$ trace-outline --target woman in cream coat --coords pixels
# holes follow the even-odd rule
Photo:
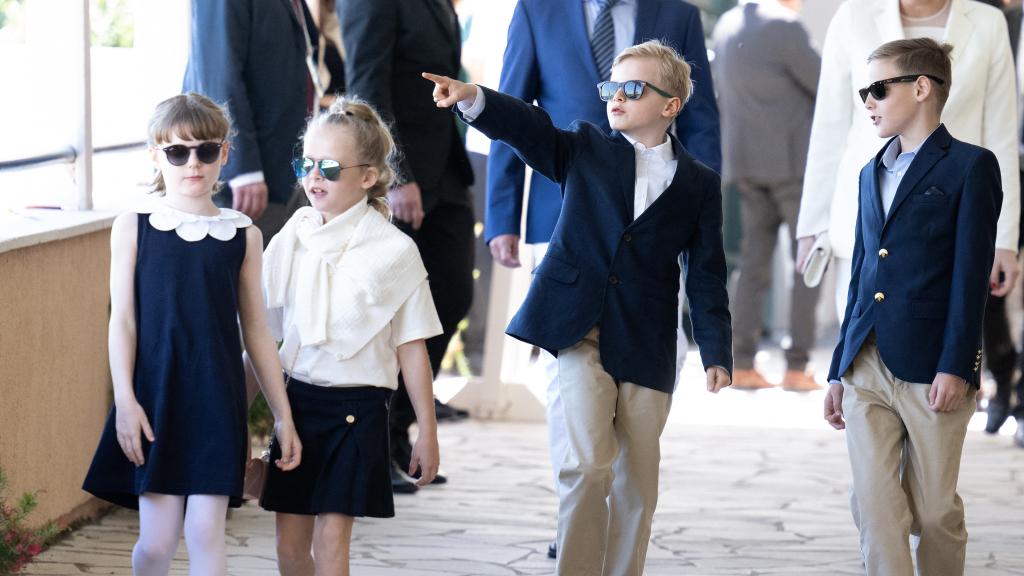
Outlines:
[[[828,232],[837,271],[837,317],[844,318],[858,207],[858,172],[886,143],[878,137],[867,115],[863,114],[857,89],[867,86],[867,57],[879,44],[906,37],[900,10],[907,16],[927,16],[943,11],[948,1],[949,12],[941,41],[953,45],[951,91],[941,118],[953,137],[994,151],[999,163],[1004,196],[998,226],[992,281],[998,284],[991,293],[1000,297],[1011,289],[1020,271],[1016,259],[1020,210],[1020,187],[1018,171],[1018,128],[1015,75],[1005,18],[999,10],[972,0],[848,0],[839,7],[826,34],[797,232],[800,242],[797,266],[800,271],[816,235]]]

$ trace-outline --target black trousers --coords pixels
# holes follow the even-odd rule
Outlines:
[[[395,223],[416,242],[428,275],[428,280],[435,306],[444,332],[426,341],[432,372],[436,376],[449,343],[470,308],[473,290],[474,228],[475,222],[471,201],[466,187],[453,173],[443,178],[439,185],[448,189],[423,191],[423,196],[432,200],[419,230],[414,230],[400,221]],[[392,399],[390,418],[391,453],[393,458],[404,468],[408,465],[410,445],[408,434],[409,427],[416,418],[402,377]]]

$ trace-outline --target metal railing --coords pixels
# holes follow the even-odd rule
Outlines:
[[[59,151],[37,155],[7,160],[0,160],[0,172],[36,168],[52,164],[72,164],[78,159],[78,151],[72,147],[68,147]],[[139,141],[95,147],[92,153],[97,154],[127,151],[144,148],[147,142]]]

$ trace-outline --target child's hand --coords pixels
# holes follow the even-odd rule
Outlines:
[[[707,389],[709,392],[717,394],[720,390],[731,385],[731,379],[727,371],[720,367],[716,366],[712,366],[706,371],[707,379]]]
[[[117,440],[127,459],[137,466],[142,466],[145,462],[141,437],[143,433],[149,442],[153,442],[155,437],[145,412],[141,406],[135,399],[117,404],[115,408],[115,425]]]
[[[449,108],[459,102],[465,102],[470,106],[475,102],[476,96],[476,85],[464,83],[445,76],[437,75],[424,72],[421,76],[435,83],[435,86],[432,94],[434,102],[438,108]]]
[[[416,477],[418,472],[420,473],[416,484],[421,487],[431,483],[437,475],[439,467],[439,448],[436,433],[426,433],[421,430],[413,447],[408,472],[410,476]]]
[[[935,412],[948,412],[957,410],[965,399],[968,389],[968,384],[964,379],[950,374],[939,372],[934,379],[929,394],[929,407]]]
[[[826,393],[824,404],[824,416],[827,422],[834,428],[838,430],[845,429],[845,424],[842,405],[844,390],[842,384],[832,383]]]
[[[289,471],[295,469],[301,463],[301,458],[302,446],[292,420],[288,419],[275,422],[275,436],[281,449],[282,457],[274,462],[281,471]]]

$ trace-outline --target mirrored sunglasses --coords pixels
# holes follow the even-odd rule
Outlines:
[[[629,80],[624,82],[605,81],[598,84],[599,97],[603,101],[608,101],[612,100],[621,88],[626,99],[637,100],[643,96],[645,88],[649,87],[660,95],[666,98],[672,98],[672,95],[649,82],[638,80]]]
[[[164,152],[169,163],[174,166],[184,166],[188,161],[192,150],[195,150],[198,160],[205,164],[212,164],[219,161],[223,143],[213,142],[204,142],[195,146],[187,146],[179,144],[163,147],[162,150]]]
[[[296,178],[303,178],[312,172],[315,166],[319,170],[320,174],[326,179],[330,181],[336,181],[340,176],[342,170],[359,167],[369,167],[367,163],[349,166],[342,166],[339,162],[329,159],[324,159],[316,160],[306,157],[294,159],[292,164]]]
[[[944,79],[928,74],[914,74],[895,77],[874,82],[867,87],[859,89],[858,92],[862,102],[866,102],[868,95],[870,95],[877,101],[884,100],[888,94],[888,85],[898,83],[904,83],[913,82],[922,76],[926,77],[941,85],[945,83]]]

